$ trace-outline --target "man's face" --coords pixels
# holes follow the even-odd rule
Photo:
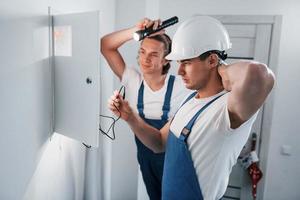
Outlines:
[[[210,78],[212,71],[212,66],[209,62],[209,58],[208,58],[203,61],[201,61],[198,57],[196,58],[188,59],[186,60],[178,61],[179,65],[178,74],[181,75],[183,81],[186,87],[187,88],[193,90],[198,90],[206,87],[207,84]]]
[[[141,70],[143,74],[154,74],[158,73],[161,74],[163,66],[166,64],[166,60],[164,58],[164,45],[163,43],[153,39],[145,38],[147,39],[144,39],[140,46],[138,60]]]

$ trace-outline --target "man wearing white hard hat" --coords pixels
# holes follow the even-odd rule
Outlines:
[[[122,118],[129,124],[136,135],[144,144],[156,152],[166,151],[162,187],[163,199],[178,200],[187,199],[191,200],[196,199],[214,200],[219,199],[224,195],[231,170],[236,161],[239,154],[249,137],[250,131],[259,109],[262,105],[273,87],[275,78],[271,70],[265,64],[249,61],[243,61],[228,65],[223,61],[227,58],[226,52],[231,46],[228,33],[223,25],[216,19],[206,16],[197,16],[184,21],[178,28],[173,38],[171,53],[165,57],[169,60],[177,60],[179,67],[178,74],[181,75],[186,87],[195,91],[184,101],[172,120],[163,127],[157,135],[151,127],[147,126],[118,94],[113,95],[110,102],[110,110],[116,112],[113,102],[122,113]]]

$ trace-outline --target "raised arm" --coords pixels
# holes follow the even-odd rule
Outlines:
[[[132,36],[133,32],[137,30],[135,27],[131,27],[133,28],[130,28],[115,32],[108,34],[101,38],[101,52],[107,61],[109,65],[112,70],[118,77],[121,81],[125,67],[125,63],[122,56],[119,51],[118,49],[126,42],[132,39]]]
[[[126,100],[123,100],[121,96],[119,95],[117,91],[116,91],[109,101],[109,105],[108,105],[111,111],[113,111],[118,117],[121,113],[121,118],[127,122],[136,136],[142,141],[144,145],[145,145],[149,148],[156,153],[163,152],[164,152],[170,125],[169,121],[163,128],[159,130],[151,126],[144,122],[144,120],[140,118],[138,114],[133,111]]]
[[[223,65],[218,68],[219,74],[221,75],[224,88],[229,91],[231,91],[228,98],[228,108],[231,124],[231,128],[236,128],[249,119],[262,105],[273,87],[275,79],[273,72],[264,64],[255,62],[242,61],[229,65]]]
[[[123,58],[118,49],[125,43],[133,38],[133,33],[146,27],[149,27],[153,25],[157,27],[158,23],[160,23],[159,20],[153,21],[149,19],[145,18],[137,23],[134,27],[129,28],[118,31],[108,34],[101,38],[101,52],[107,61],[110,67],[113,71],[119,78],[121,81],[125,67],[125,63]]]

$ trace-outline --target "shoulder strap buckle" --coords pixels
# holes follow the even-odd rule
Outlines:
[[[189,135],[190,131],[188,128],[184,127],[181,133],[185,135],[185,136]]]

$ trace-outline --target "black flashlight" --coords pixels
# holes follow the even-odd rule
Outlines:
[[[176,16],[173,17],[168,19],[162,22],[161,25],[158,26],[157,29],[153,30],[153,26],[146,28],[142,30],[140,30],[134,33],[133,36],[134,40],[138,41],[142,40],[146,37],[165,28],[174,24],[178,22],[178,17]]]

